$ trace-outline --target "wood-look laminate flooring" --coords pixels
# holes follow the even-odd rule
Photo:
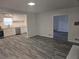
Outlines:
[[[17,35],[8,37],[1,39],[0,40],[0,59],[66,59],[66,57],[69,51],[71,46],[63,44],[55,43],[57,42],[53,41],[53,39],[43,37],[39,36],[29,38],[28,39],[26,34],[21,34],[23,35]]]

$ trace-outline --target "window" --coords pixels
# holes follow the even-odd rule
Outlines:
[[[3,23],[4,21],[4,25],[8,25],[11,26],[13,21],[12,22],[12,18],[4,18]]]

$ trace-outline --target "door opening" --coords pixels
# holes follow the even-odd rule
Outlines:
[[[68,16],[66,15],[61,15],[59,16],[55,16],[53,17],[54,21],[53,22],[54,28],[53,32],[54,30],[54,40],[61,42],[66,42],[68,39],[68,29],[69,31],[68,22]]]

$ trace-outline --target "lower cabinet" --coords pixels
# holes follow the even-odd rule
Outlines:
[[[25,27],[21,27],[21,33],[27,33],[27,28]]]
[[[24,33],[27,33],[27,29],[24,27],[18,27],[14,28],[7,28],[3,30],[4,34],[4,38],[5,37],[13,35],[16,35]]]
[[[24,27],[16,27],[15,29],[16,35],[23,34],[23,33],[27,33],[27,29]]]
[[[16,33],[15,34],[15,29],[14,28],[10,28],[8,29],[4,29],[4,37],[11,36],[11,35],[15,35]]]

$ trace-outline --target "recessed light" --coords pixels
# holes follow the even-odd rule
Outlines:
[[[34,6],[36,4],[33,2],[28,3],[29,6]]]

